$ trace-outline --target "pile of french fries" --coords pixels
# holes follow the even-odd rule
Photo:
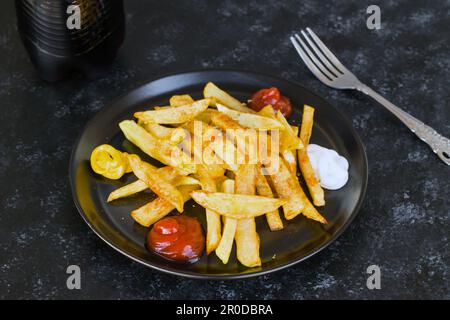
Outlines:
[[[196,101],[189,95],[175,95],[170,98],[170,105],[134,113],[136,120],[124,120],[118,125],[126,138],[148,155],[162,163],[164,167],[156,168],[133,154],[122,153],[124,173],[131,172],[137,177],[136,181],[114,190],[108,197],[109,202],[149,189],[157,195],[156,199],[131,212],[132,218],[142,226],[149,227],[173,211],[183,212],[184,204],[191,198],[205,209],[206,219],[206,254],[214,252],[225,265],[228,261],[235,240],[238,261],[246,267],[261,266],[259,250],[260,242],[255,223],[255,218],[264,215],[271,231],[283,230],[283,221],[278,210],[282,208],[285,220],[289,220],[301,214],[320,223],[328,223],[314,206],[325,206],[324,193],[311,166],[306,149],[312,132],[314,111],[312,107],[304,106],[301,128],[291,126],[281,113],[275,111],[270,104],[257,113],[209,81],[204,88],[204,98]],[[313,204],[302,189],[297,176],[298,165],[312,199]],[[116,155],[114,164],[107,164],[103,167],[111,165],[120,166],[120,156]],[[245,137],[246,144],[239,143],[239,137]],[[260,150],[272,152],[270,156]],[[240,156],[241,161],[235,161]]]

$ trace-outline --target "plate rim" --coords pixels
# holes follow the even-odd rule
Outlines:
[[[326,99],[295,81],[286,79],[267,73],[247,69],[225,68],[204,68],[200,69],[192,69],[179,72],[173,72],[160,74],[153,77],[138,84],[133,88],[115,98],[108,103],[86,122],[82,129],[76,138],[72,149],[69,161],[69,181],[72,195],[72,199],[79,214],[92,231],[102,240],[112,248],[123,255],[149,268],[168,274],[187,278],[205,280],[229,280],[249,278],[260,276],[279,271],[300,263],[319,253],[330,245],[342,235],[357,216],[361,208],[366,196],[368,181],[368,160],[365,147],[359,134],[353,126],[349,118]],[[187,271],[178,271],[162,268],[132,255],[112,243],[97,230],[89,220],[82,207],[76,194],[75,181],[72,173],[74,168],[74,158],[82,137],[88,127],[100,117],[102,111],[107,111],[128,95],[155,81],[173,76],[200,73],[206,72],[228,72],[241,73],[272,78],[301,88],[307,91],[312,95],[324,101],[338,113],[356,141],[357,147],[362,150],[363,162],[362,191],[354,210],[348,219],[338,231],[323,244],[307,255],[278,266],[265,270],[233,275],[203,274]]]

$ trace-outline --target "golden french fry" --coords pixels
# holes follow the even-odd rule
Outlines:
[[[184,129],[179,127],[177,128],[168,128],[156,123],[145,122],[139,119],[138,124],[155,137],[159,139],[168,140],[172,145],[176,145],[183,141],[186,137],[187,133]]]
[[[146,122],[139,120],[138,123],[141,126],[155,137],[159,139],[169,139],[171,136],[173,132],[174,128],[169,128],[156,123]]]
[[[284,160],[285,160],[288,165],[289,169],[290,170],[292,174],[296,176],[297,172],[297,159],[296,155],[295,150],[285,150],[281,153]],[[298,151],[303,150],[305,149],[301,149]]]
[[[204,164],[203,166],[210,176],[214,179],[219,179],[223,177],[225,173],[226,170],[223,165],[219,164],[214,164],[208,165]]]
[[[172,184],[177,187],[185,185],[201,185],[201,182],[198,180],[192,177],[180,176],[182,177],[177,178],[173,180]]]
[[[220,241],[221,237],[221,226],[220,215],[216,211],[206,208],[207,231],[206,244],[206,249],[207,255],[214,251],[217,247]],[[210,192],[216,192],[216,182],[211,178],[206,170],[202,165],[198,165],[197,170],[196,176],[200,182],[203,190]]]
[[[174,128],[174,129],[170,138],[170,144],[174,145],[178,145],[181,142],[187,138],[188,133],[185,129],[178,127],[179,128]]]
[[[258,173],[256,177],[256,189],[258,194],[262,196],[274,198],[274,195],[269,184],[264,175]],[[266,219],[268,224],[271,231],[275,231],[283,229],[283,223],[279,214],[278,209],[273,211],[266,214]]]
[[[135,122],[130,120],[124,120],[118,125],[128,140],[137,146],[144,152],[153,158],[167,165],[169,165],[177,169],[186,174],[192,173],[196,171],[196,167],[191,158],[176,146],[171,144],[166,141],[156,138]]]
[[[191,196],[196,202],[205,208],[215,211],[225,216],[237,219],[244,219],[256,217],[275,210],[287,202],[287,200],[253,195],[247,195],[239,194],[233,195],[217,192],[198,191],[193,192]]]
[[[277,112],[276,117],[280,124],[282,124],[285,130],[284,129],[281,133],[281,150],[285,150],[298,149],[304,148],[304,146],[301,139],[294,133],[294,131],[291,126],[281,112]]]
[[[302,209],[302,214],[306,217],[313,220],[317,221],[323,224],[327,224],[327,220],[321,215],[309,200],[303,192],[304,197],[306,198],[305,202],[306,204],[303,210]]]
[[[193,156],[195,163],[202,163],[204,168],[208,171],[209,175],[214,179],[224,176],[226,164],[223,159],[220,158],[214,151],[214,146],[210,146],[211,142],[211,137],[216,134],[221,135],[220,131],[201,121],[196,120],[185,123],[183,126],[191,134],[189,143],[186,148]],[[201,141],[201,145],[197,144]]]
[[[228,116],[237,122],[243,127],[254,128],[263,130],[267,130],[276,129],[283,130],[284,126],[279,122],[271,118],[262,116],[257,114],[253,114],[242,112],[237,111],[226,107],[218,103],[217,106],[218,111]]]
[[[324,193],[323,189],[318,181],[307,154],[305,150],[299,150],[298,153],[299,162],[301,171],[313,201],[314,205],[319,206],[324,206],[325,204]]]
[[[243,128],[237,121],[233,119],[229,116],[223,113],[217,112],[211,114],[211,120],[212,124],[223,130],[232,129],[236,130],[237,129],[243,129]]]
[[[234,144],[237,147],[236,156],[237,165],[244,164],[258,164],[258,137],[259,131],[242,127],[239,123],[227,115],[218,112],[211,116],[211,121],[213,124],[226,132],[228,142],[232,142],[234,149]]]
[[[285,130],[281,132],[281,146],[282,150],[298,149],[303,147],[302,141],[297,138],[298,134],[298,126],[289,125],[286,119],[281,112],[276,112],[271,105],[267,105],[257,113],[270,118],[275,119],[281,124]]]
[[[154,106],[154,108],[152,109],[157,110],[161,110],[174,108],[171,106]]]
[[[148,227],[155,223],[167,215],[176,208],[168,201],[160,197],[159,197],[154,200],[139,208],[131,212],[131,216],[136,222],[145,227]],[[190,199],[190,193],[194,190],[198,189],[200,187],[197,185],[185,185],[178,188],[182,195],[184,203]]]
[[[243,112],[250,113],[254,113],[254,111],[244,105],[226,92],[217,87],[214,83],[208,82],[205,87],[203,93],[205,98],[210,98],[214,100],[214,102],[218,102],[232,109]]]
[[[281,155],[282,155],[284,159],[287,163],[291,172],[295,175],[297,174],[297,158],[294,150],[288,148],[290,143],[283,142],[287,135],[289,140],[290,132],[280,132],[280,141],[279,145],[282,145]],[[267,105],[257,113],[274,119],[278,119],[275,111],[271,105]],[[293,135],[298,136],[298,127],[290,124],[291,130],[292,128]],[[284,125],[288,125],[283,116],[279,122]]]
[[[170,106],[174,107],[178,107],[189,104],[192,104],[194,101],[190,95],[186,94],[184,95],[173,95],[170,99]]]
[[[269,176],[272,181],[275,190],[280,197],[289,199],[283,206],[284,215],[286,219],[291,219],[301,213],[305,205],[305,201],[302,196],[303,192],[298,181],[297,177],[293,175],[287,167],[282,159],[279,159],[279,167],[277,172]]]
[[[216,134],[221,134],[220,131],[209,125],[208,124],[198,120],[194,120],[185,123],[182,127],[190,133],[190,142],[187,148],[192,156],[196,164],[202,163],[213,179],[223,176],[225,172],[225,164],[223,160],[216,155],[211,145],[212,136]]]
[[[117,199],[133,195],[134,194],[145,190],[149,187],[142,180],[138,180],[134,182],[117,189],[110,193],[109,198],[108,196],[107,203]],[[159,174],[167,181],[171,181],[177,178],[180,178],[180,172],[176,170],[169,166],[165,166],[157,169]],[[189,183],[183,183],[188,185]],[[187,177],[182,177],[185,178]],[[190,183],[191,184],[195,183]],[[180,185],[182,184],[177,184]]]
[[[157,169],[149,164],[142,161],[140,159],[137,155],[129,155],[128,158],[129,162],[134,174],[141,180],[145,182],[148,187],[155,193],[162,198],[168,201],[175,206],[175,207],[179,212],[183,212],[183,207],[184,203],[182,195],[178,189],[170,183],[166,181],[162,175],[158,173]]]
[[[156,110],[152,110],[141,112],[137,112],[133,115],[137,118],[145,122],[149,122],[163,124],[176,124],[183,123],[189,121],[193,119],[199,114],[207,109],[209,104],[209,99],[202,99],[204,100],[199,100],[187,105],[179,106],[181,107],[172,107]]]
[[[202,121],[208,124],[209,122],[210,124],[211,115],[218,112],[217,111],[217,110],[210,109],[206,109],[206,110],[202,112],[195,117],[195,120]]]
[[[219,131],[215,132],[211,143],[209,144],[208,149],[211,149],[217,157],[223,161],[230,170],[236,171],[239,167],[238,163],[238,159],[245,159],[245,155],[244,155],[239,151],[231,140],[227,138],[225,134]]]
[[[300,138],[306,147],[309,143],[312,132],[314,113],[315,109],[314,108],[304,104],[302,119],[300,134]]]
[[[111,202],[117,199],[129,196],[138,193],[147,189],[149,187],[143,181],[139,180],[136,181],[131,183],[117,189],[110,193],[108,197],[107,202]]]
[[[258,234],[256,231],[256,224],[254,218],[247,219],[242,219],[237,221],[237,224],[235,238],[236,242],[237,254],[238,261],[242,264],[247,267],[252,267],[261,266],[261,261],[259,253],[260,243],[260,239]]]
[[[267,105],[259,111],[256,113],[262,116],[268,117],[274,119],[276,119],[276,115],[274,110],[272,106],[273,105]]]
[[[227,265],[232,248],[232,247],[235,236],[237,224],[237,220],[232,218],[226,217],[224,215],[224,223],[222,236],[218,246],[215,251],[216,254],[223,263]],[[228,179],[222,183],[221,192],[230,194],[234,194],[235,185],[234,180]]]
[[[256,229],[255,218],[249,218],[247,219],[238,220],[235,234],[237,258],[239,262],[248,267],[254,267],[262,265],[259,252],[260,246],[260,239]],[[245,165],[240,167],[236,173],[235,190],[236,193],[250,197],[255,194],[257,168],[253,165]],[[253,209],[246,207],[241,209],[248,213]],[[267,212],[273,211],[272,209]]]
[[[229,179],[224,175],[221,175],[223,176],[214,179],[214,180],[216,183],[217,189],[220,190],[221,190],[223,182]]]
[[[205,141],[209,139],[203,139],[203,136],[208,132],[216,129],[212,126],[207,123],[200,120],[194,119],[196,120],[189,121],[183,124],[181,127],[187,130],[193,135],[201,136],[203,140],[201,141]]]
[[[324,191],[320,185],[310,161],[306,148],[299,150],[298,151],[298,159],[301,171],[307,186],[310,194],[313,200],[314,205],[319,206],[325,206]],[[314,108],[304,105],[301,129],[300,132],[300,136],[306,146],[308,145],[313,125]]]
[[[275,174],[270,176],[277,193],[280,197],[288,197],[289,199],[287,203],[283,207],[285,218],[288,220],[292,219],[301,213],[308,218],[318,221],[324,224],[327,223],[326,219],[316,210],[307,197],[300,185],[297,177],[294,177],[282,160],[280,158],[279,171]]]

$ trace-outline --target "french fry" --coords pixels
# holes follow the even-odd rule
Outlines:
[[[178,107],[189,104],[192,104],[194,101],[190,95],[186,94],[184,95],[173,95],[170,99],[170,106],[174,107]]]
[[[276,119],[276,115],[274,110],[272,106],[273,105],[267,105],[259,111],[256,113],[262,116],[268,117],[274,119]]]
[[[231,140],[227,138],[225,134],[219,131],[214,134],[213,141],[209,144],[208,148],[212,150],[218,158],[223,160],[227,167],[228,168],[235,171],[239,168],[238,162],[237,164],[238,159],[245,159],[245,155],[244,155],[239,151]]]
[[[281,153],[284,160],[285,160],[288,165],[289,169],[293,175],[296,175],[297,173],[297,159],[296,155],[295,150],[285,150]],[[303,150],[305,149],[301,149],[298,151]]]
[[[148,227],[155,223],[166,216],[176,208],[168,201],[160,197],[131,212],[131,216],[136,222],[145,227]],[[200,187],[197,185],[185,185],[178,188],[183,197],[184,204],[190,199],[190,193],[194,190],[198,189]]]
[[[324,192],[318,180],[310,161],[306,148],[302,149],[298,150],[298,159],[301,171],[307,186],[310,194],[313,200],[314,205],[319,206],[325,206]],[[315,109],[309,106],[305,105],[304,106],[301,129],[300,132],[300,136],[305,146],[309,145],[309,142],[313,125],[314,110]]]
[[[309,143],[312,132],[314,113],[315,109],[314,108],[307,105],[304,105],[303,111],[301,128],[300,133],[300,138],[306,147]]]
[[[258,194],[262,196],[269,197],[274,197],[273,193],[269,184],[264,175],[258,173],[256,176],[256,189]],[[273,211],[266,214],[266,219],[268,224],[271,231],[275,231],[283,229],[283,223],[279,214],[278,209]]]
[[[138,193],[147,189],[148,189],[148,186],[143,181],[139,180],[136,181],[131,183],[117,189],[110,193],[108,197],[107,202],[111,202],[117,199],[129,196]]]
[[[303,194],[306,200],[305,201],[305,206],[302,212],[303,215],[308,218],[319,222],[323,224],[327,224],[328,223],[327,221],[318,211],[309,200],[303,192]]]
[[[276,117],[280,124],[282,124],[285,130],[284,129],[281,133],[281,150],[301,149],[305,147],[304,146],[301,139],[294,133],[294,131],[291,126],[281,112],[277,112]]]
[[[286,219],[290,220],[297,216],[300,213],[309,218],[325,224],[327,223],[326,219],[316,210],[307,197],[300,185],[298,179],[294,176],[292,174],[282,160],[280,158],[279,171],[275,174],[270,176],[276,191],[279,196],[288,198],[288,202],[283,207],[284,214]]]
[[[210,209],[206,209],[207,230],[206,243],[206,251],[208,255],[215,250],[219,244],[221,237],[221,226],[220,215],[215,211]],[[203,190],[210,192],[216,192],[217,190],[216,182],[211,178],[205,168],[201,164],[197,168],[196,176],[200,182]]]
[[[250,113],[254,113],[254,111],[244,105],[226,92],[217,87],[214,83],[208,82],[204,88],[203,94],[205,98],[211,98],[214,102],[218,102],[232,109],[243,112]]]
[[[195,117],[195,120],[201,121],[208,124],[210,123],[211,115],[218,112],[217,111],[217,110],[210,109],[206,109],[206,110],[202,112]]]
[[[319,206],[324,206],[325,204],[324,195],[324,191],[317,179],[313,168],[307,155],[306,151],[302,150],[299,150],[298,153],[299,162],[301,171],[313,201],[314,205]]]
[[[172,183],[175,187],[177,187],[185,185],[201,185],[201,182],[198,180],[192,177],[186,176],[180,176],[182,177],[175,178]]]
[[[215,211],[225,216],[237,219],[246,219],[256,217],[275,210],[287,202],[287,200],[283,199],[273,198],[254,195],[248,195],[238,194],[232,195],[219,192],[209,192],[201,190],[193,192],[191,196],[196,202],[205,208]]]
[[[138,193],[149,188],[143,181],[139,180],[133,182],[115,190],[110,193],[108,197],[107,202],[111,202],[117,199],[133,195],[133,194]],[[177,178],[181,177],[180,172],[176,170],[169,166],[165,166],[157,169],[159,174],[166,180],[170,182]],[[177,185],[188,184],[185,180],[180,181]]]
[[[258,154],[257,159],[259,164],[264,165],[264,167],[260,169],[265,172],[263,174],[273,174],[278,172],[278,164],[280,159],[279,152],[280,154],[279,145],[280,135],[280,131],[276,130],[271,131],[269,135],[266,131],[262,131],[262,130],[258,132],[258,148],[257,146]]]
[[[215,251],[216,254],[223,263],[223,264],[227,264],[228,262],[236,232],[237,222],[238,220],[224,216],[224,223],[222,236],[218,246]],[[221,192],[230,194],[234,194],[235,185],[234,180],[228,179],[222,183]]]
[[[155,193],[162,198],[170,202],[179,212],[183,212],[183,208],[184,202],[183,197],[179,190],[174,186],[170,183],[166,181],[162,175],[158,173],[157,169],[150,165],[140,160],[140,158],[136,155],[129,155],[128,158],[129,162],[134,174],[139,178],[137,179],[144,181],[147,186]]]
[[[165,164],[176,168],[187,175],[196,171],[196,167],[191,158],[175,145],[172,145],[166,141],[154,137],[135,122],[130,120],[124,120],[118,125],[128,140],[137,146],[144,152],[153,158]]]
[[[252,267],[261,266],[261,261],[259,252],[260,246],[260,239],[258,234],[256,231],[256,224],[254,218],[238,220],[235,234],[237,258],[239,262],[248,267]],[[256,176],[256,166],[252,165],[246,165],[240,167],[236,173],[235,192],[241,195],[244,194],[250,197],[255,194]],[[241,209],[248,213],[253,209],[246,207]],[[267,212],[273,211],[272,209]]]
[[[282,148],[281,154],[288,165],[291,172],[296,176],[297,170],[297,161],[294,150],[288,148],[285,143]],[[278,119],[275,111],[271,105],[267,105],[262,109],[258,113],[258,114],[275,119]],[[281,135],[280,140],[283,145],[283,137],[290,136],[291,133],[287,132],[280,132]],[[291,125],[292,131],[295,136],[298,136],[298,127]],[[280,123],[282,123],[284,127],[287,123],[282,117]]]
[[[168,128],[156,123],[145,122],[139,119],[138,124],[155,137],[163,140],[167,140],[173,145],[177,145],[186,138],[186,133],[184,129],[179,127],[175,128]]]
[[[225,173],[226,169],[225,168],[222,164],[212,164],[210,165],[203,165],[203,166],[208,173],[213,179],[217,180],[223,177]]]
[[[152,134],[155,137],[159,139],[169,139],[171,136],[173,132],[174,128],[169,128],[156,123],[146,122],[139,120],[138,123],[141,126],[148,132]]]
[[[188,134],[187,130],[183,129],[184,128],[176,127],[178,128],[174,128],[174,129],[171,136],[169,140],[171,145],[177,145],[181,142],[187,138]]]
[[[172,107],[156,110],[152,110],[141,112],[137,112],[133,115],[137,118],[145,122],[149,122],[163,124],[176,124],[183,123],[189,121],[193,119],[199,114],[207,109],[209,104],[209,99],[202,99],[204,100],[199,100],[187,105],[179,106],[181,107]]]
[[[276,129],[283,130],[284,126],[279,122],[271,118],[262,116],[257,114],[253,114],[242,112],[237,111],[226,107],[218,103],[217,106],[218,111],[225,114],[234,120],[238,122],[241,126],[250,128],[254,128],[264,130],[269,130]]]
[[[207,123],[200,120],[194,119],[196,120],[189,121],[181,125],[181,127],[187,130],[193,135],[196,135],[201,137],[203,142],[205,141],[209,141],[210,140],[206,138],[206,134],[209,132],[217,129]]]
[[[298,126],[291,126],[281,112],[276,112],[270,104],[260,110],[257,114],[277,120],[283,126],[284,130],[280,132],[280,143],[282,151],[297,149],[303,148],[303,143],[298,137]],[[291,169],[294,169],[293,159],[296,157],[291,156],[288,151],[287,156],[287,160],[289,164]],[[295,169],[297,166],[295,164]]]
[[[235,120],[229,116],[223,113],[217,112],[211,114],[211,120],[212,124],[223,130],[232,129],[236,130],[239,129],[243,129],[243,127]]]
[[[288,202],[283,205],[283,209],[285,218],[289,220],[300,214],[305,206],[305,200],[302,196],[303,192],[299,183],[297,177],[292,174],[282,159],[279,159],[279,166],[278,171],[270,176],[274,187],[279,197],[286,198],[288,199]]]
[[[140,180],[136,180],[136,181],[128,184],[115,190],[109,194],[107,202],[110,202],[122,198],[130,196],[134,194],[148,189],[148,187],[144,182]],[[158,172],[166,181],[171,181],[177,178],[181,178],[180,172],[171,167],[167,166],[166,167],[158,168]],[[188,183],[184,179],[175,185],[190,184],[194,183]]]
[[[254,129],[247,129],[241,126],[238,122],[234,120],[226,114],[216,113],[211,116],[211,121],[213,124],[226,132],[227,139],[231,142],[233,142],[233,147],[236,143],[237,149],[237,165],[245,163],[250,164],[257,164],[258,160],[258,132]]]
[[[298,127],[296,126],[289,125],[286,119],[281,112],[276,112],[271,105],[267,105],[257,113],[260,115],[274,119],[278,120],[278,122],[282,125],[285,130],[281,131],[281,135],[280,139],[281,143],[281,149],[283,150],[299,149],[303,147],[303,143],[298,137]]]
[[[221,175],[223,176],[214,179],[214,180],[216,183],[217,189],[220,190],[221,190],[223,182],[229,179],[224,175]]]
[[[220,134],[220,131],[205,123],[197,120],[186,122],[183,126],[191,135],[191,141],[188,142],[187,148],[193,156],[195,163],[201,162],[212,178],[215,179],[223,176],[225,172],[225,165],[224,160],[218,157],[213,150],[214,148],[207,149],[211,142],[211,136],[215,133]],[[197,143],[201,141],[201,146]],[[209,153],[205,149],[210,151]]]

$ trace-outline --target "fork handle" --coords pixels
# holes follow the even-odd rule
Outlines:
[[[432,128],[396,106],[366,85],[361,84],[356,87],[356,89],[370,96],[390,111],[414,133],[422,140],[430,146],[432,150],[436,153],[443,162],[450,166],[450,139],[443,136],[438,133]]]

